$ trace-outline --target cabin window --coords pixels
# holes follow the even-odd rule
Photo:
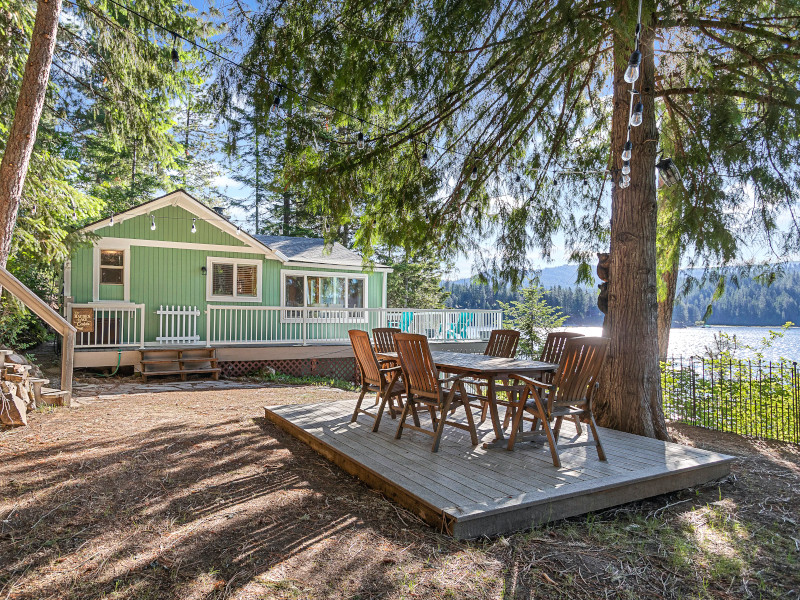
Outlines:
[[[101,250],[100,255],[100,283],[106,285],[124,285],[124,250]]]
[[[284,273],[283,284],[284,307],[316,307],[339,308],[366,308],[366,276],[349,276],[344,274],[312,273]]]
[[[255,260],[227,259],[208,257],[207,276],[209,280],[207,286],[207,300],[261,301],[261,262]]]

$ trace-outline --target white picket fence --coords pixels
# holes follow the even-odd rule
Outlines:
[[[195,306],[167,306],[166,308],[162,305],[156,313],[159,317],[159,334],[156,338],[157,342],[164,344],[169,343],[192,343],[200,341],[200,336],[197,329],[198,319],[201,311]]]

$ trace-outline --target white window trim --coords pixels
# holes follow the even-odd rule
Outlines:
[[[280,305],[283,310],[282,321],[287,322],[300,322],[304,319],[291,316],[291,310],[305,309],[321,311],[330,310],[334,311],[347,310],[357,311],[364,310],[361,316],[354,316],[347,322],[366,322],[367,318],[366,310],[369,304],[369,278],[368,274],[356,272],[313,271],[281,270],[280,275]],[[348,297],[349,278],[363,279],[364,283],[364,307],[349,309],[345,307],[316,307],[307,305],[307,283],[304,278],[309,277],[340,277],[345,279],[345,302]],[[285,280],[287,276],[300,276],[304,277],[303,291],[304,307],[287,307],[285,303],[286,299]],[[306,322],[326,322],[330,320],[322,316],[322,318],[306,319]]]
[[[248,259],[208,256],[206,264],[206,301],[209,302],[217,301],[246,303],[259,303],[262,301],[263,279],[263,261],[259,259]],[[212,264],[215,263],[234,264],[233,296],[213,295],[213,283]],[[237,281],[238,265],[254,265],[257,267],[256,296],[237,296]]]
[[[93,246],[93,302],[101,302],[99,295],[100,286],[101,250],[115,250],[123,252],[123,302],[130,302],[130,247],[117,248],[106,244],[101,244]],[[111,286],[117,284],[107,284]]]

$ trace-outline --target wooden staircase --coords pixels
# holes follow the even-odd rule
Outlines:
[[[180,376],[181,380],[186,380],[188,374],[210,374],[214,380],[218,380],[221,369],[218,365],[215,348],[154,348],[140,350],[141,376],[146,383],[148,377],[161,375],[166,376]]]

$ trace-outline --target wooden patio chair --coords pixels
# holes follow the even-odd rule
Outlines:
[[[372,329],[373,343],[376,352],[396,352],[394,335],[398,333],[402,333],[402,329],[386,327],[388,328],[376,328]]]
[[[509,329],[491,330],[489,339],[483,355],[487,356],[505,358],[512,358],[516,355],[519,339],[521,335],[519,331]],[[487,381],[470,379],[463,382],[475,386],[476,394],[470,394],[470,401],[477,400],[481,404],[470,404],[475,408],[481,408],[481,414],[480,423],[485,422],[488,411],[488,401],[483,389],[487,387]]]
[[[512,377],[525,385],[519,397],[508,442],[508,450],[513,450],[515,442],[533,438],[541,439],[542,432],[536,429],[540,424],[550,446],[554,467],[561,467],[559,448],[586,446],[595,446],[600,460],[607,461],[599,438],[592,410],[592,395],[607,353],[609,339],[600,337],[575,337],[566,341],[559,366],[550,383],[532,380],[517,374]],[[559,446],[557,442],[563,418],[577,416],[589,425],[592,441],[572,443]],[[520,432],[522,420],[533,420],[533,429],[529,432]],[[554,427],[549,426],[555,420]],[[525,417],[527,412],[532,417]]]
[[[563,331],[565,332],[552,332],[548,334],[539,358],[540,361],[555,364],[559,364],[567,340],[579,337],[584,337],[582,333]],[[544,383],[551,383],[555,372],[547,372],[542,374],[540,380]],[[504,429],[508,427],[508,424],[513,415],[513,408],[509,408],[506,412],[503,425]],[[582,433],[582,428],[580,423],[580,419],[576,416],[574,420],[578,434]]]
[[[398,410],[403,407],[401,396],[406,391],[400,379],[401,370],[399,366],[385,366],[380,363],[376,355],[368,334],[360,330],[349,330],[349,334],[353,350],[361,375],[362,388],[351,421],[355,423],[360,412],[376,420],[372,430],[377,433],[383,413],[388,402],[391,416],[394,420],[396,416],[394,400],[398,400]],[[361,408],[366,392],[376,392],[376,402],[379,406],[376,415]]]
[[[470,432],[471,444],[478,445],[478,439],[473,418],[468,403],[461,376],[457,376],[441,379],[430,352],[427,338],[423,335],[401,333],[395,335],[396,347],[402,370],[406,393],[406,400],[395,437],[400,438],[405,427],[430,435],[434,438],[432,451],[437,453],[445,424]],[[466,412],[467,424],[449,420],[450,409],[455,397],[457,391],[461,402]],[[431,430],[422,427],[419,420],[418,405],[427,408],[431,416],[432,426]],[[410,413],[415,425],[406,424],[406,420]]]

